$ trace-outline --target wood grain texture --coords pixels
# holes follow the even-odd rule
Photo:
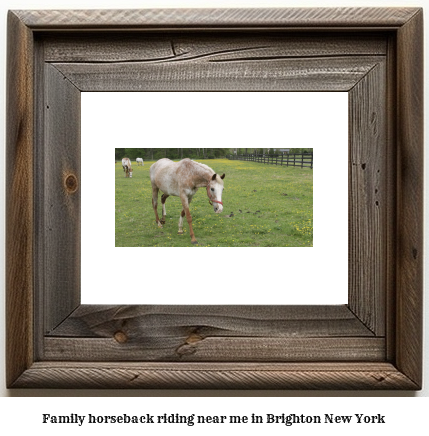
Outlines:
[[[204,60],[221,62],[258,59],[267,60],[289,58],[316,58],[348,56],[367,56],[386,55],[387,51],[386,37],[377,34],[363,35],[357,40],[352,34],[344,32],[334,36],[330,34],[286,34],[282,32],[232,32],[217,33],[195,32],[191,34],[171,31],[153,34],[116,34],[101,32],[88,36],[77,33],[65,37],[43,34],[44,48],[44,57],[46,62],[84,63],[160,62]],[[108,50],[105,49],[108,42]]]
[[[396,124],[397,124],[397,102],[396,98],[397,94],[397,76],[396,72],[397,66],[397,53],[396,34],[391,34],[388,39],[387,70],[386,91],[387,89],[387,107],[391,109],[386,114],[387,127],[386,131],[387,139],[387,149],[386,164],[388,169],[386,183],[385,185],[387,198],[391,200],[387,204],[386,213],[387,217],[386,226],[387,241],[386,250],[386,292],[385,296],[386,300],[386,340],[386,359],[389,361],[395,361],[396,345],[396,279],[397,209],[397,164],[398,162]]]
[[[80,91],[73,85],[53,66],[46,64],[45,69],[44,125],[45,137],[45,149],[50,151],[45,153],[43,165],[44,179],[38,188],[44,192],[43,217],[43,236],[44,243],[39,254],[44,260],[44,293],[45,297],[44,330],[49,331],[65,319],[80,303],[80,177],[80,162],[81,158],[80,141],[80,103]]]
[[[45,340],[44,360],[61,360],[98,361],[103,358],[112,361],[121,360],[125,351],[129,361],[319,361],[323,360],[338,361],[360,360],[365,361],[382,361],[385,356],[385,338],[376,338],[346,306],[145,306],[83,306],[79,307],[60,325],[48,334]]]
[[[69,64],[55,63],[55,67],[80,89],[86,92],[108,91],[112,92],[145,91],[260,91],[348,91],[372,69],[375,63],[382,61],[376,57],[364,58],[340,58],[272,60],[257,59],[239,62],[187,62],[146,64],[133,63],[103,64],[73,63]]]
[[[268,364],[258,363],[232,363],[218,364],[214,363],[202,364],[183,363],[172,366],[171,363],[88,363],[67,363],[44,362],[36,363],[15,383],[14,387],[49,388],[69,388],[126,389],[242,389],[248,390],[265,389],[304,389],[320,390],[324,389],[353,390],[365,389],[374,390],[404,389],[415,390],[416,385],[389,363],[319,363],[272,363]]]
[[[418,384],[422,383],[422,354],[423,268],[423,168],[424,161],[423,138],[423,49],[423,13],[421,10],[414,18],[398,31],[398,68],[397,73],[398,81],[403,84],[397,93],[397,133],[398,167],[397,242],[397,278],[396,283],[397,321],[397,334],[396,339],[398,367]]]
[[[117,331],[111,339],[66,338],[45,338],[45,348],[44,361],[71,361],[92,362],[108,361],[117,362],[123,360],[125,355],[128,362],[143,362],[147,361],[158,362],[250,362],[319,362],[323,361],[338,362],[383,362],[385,358],[385,342],[383,338],[365,337],[350,338],[344,337],[334,338],[297,336],[296,338],[286,337],[248,337],[244,336],[230,337],[215,335],[202,338],[196,333],[191,333],[186,337],[173,328],[169,337],[164,337],[158,332],[135,338],[124,337],[122,331]]]
[[[222,27],[232,28],[259,27],[279,27],[283,29],[306,28],[365,28],[369,27],[386,28],[401,26],[416,14],[417,8],[329,8],[245,9],[151,9],[129,10],[49,10],[13,11],[28,27],[39,30],[72,29],[153,29],[160,28],[164,30],[170,26],[183,29]]]
[[[159,36],[147,35],[133,36],[127,40],[104,34],[90,40],[75,35],[68,41],[63,40],[57,45],[47,36],[46,61],[51,62],[82,91],[212,91],[242,91],[251,89],[265,91],[299,91],[330,90],[347,91],[369,71],[381,56],[386,54],[386,40],[378,36],[366,37],[356,43],[355,39],[346,34],[334,39],[328,35],[320,36],[308,35],[292,36],[281,34],[249,35],[225,34],[213,36],[202,33],[187,35],[170,33]],[[108,52],[107,58],[101,54]]]
[[[242,337],[295,337],[299,336],[318,337],[366,337],[375,335],[344,305],[322,306],[307,305],[303,306],[237,306],[233,305],[223,306],[198,306],[182,305],[178,306],[160,305],[105,306],[101,305],[81,305],[57,327],[48,333],[49,336],[107,338],[112,338],[117,331],[123,331],[129,339],[152,336],[157,333],[166,337],[175,330],[185,338],[192,334],[199,335],[201,339],[210,335]]]
[[[12,14],[8,14],[7,74],[6,151],[6,279],[6,353],[7,365],[6,380],[9,385],[32,364],[33,352],[33,278],[35,273],[33,263],[33,168],[32,164],[33,142],[33,67],[32,62],[33,56],[31,32]]]
[[[8,387],[300,389],[417,389],[421,388],[422,218],[422,10],[414,8],[344,8],[298,9],[270,10],[15,11],[9,15],[8,96],[8,197],[17,203],[8,209],[7,317]],[[80,205],[79,142],[80,92],[87,90],[106,91],[217,90],[246,91],[332,90],[349,92],[351,128],[350,152],[352,265],[349,307],[192,307],[132,306],[96,307],[79,305],[79,225]],[[43,177],[24,165],[28,157],[35,157],[34,168],[43,173]],[[398,211],[396,220],[386,217],[391,211]],[[43,148],[35,151],[33,141]]]
[[[387,195],[386,181],[388,176],[387,158],[386,115],[385,104],[387,95],[385,82],[386,66],[384,61],[379,63],[360,81],[355,85],[349,94],[349,291],[349,307],[369,329],[377,335],[385,335],[386,276],[387,216],[391,200]]]

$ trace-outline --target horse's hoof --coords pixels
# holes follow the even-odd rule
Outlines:
[[[198,241],[196,240],[194,241],[192,241],[190,242],[194,245],[198,245]]]
[[[165,220],[161,220],[160,222],[162,225],[165,224]]]
[[[178,231],[178,235],[182,235],[185,233],[182,231]]]

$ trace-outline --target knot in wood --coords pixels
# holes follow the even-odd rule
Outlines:
[[[70,175],[67,175],[64,182],[67,192],[71,194],[76,192],[78,188],[78,182],[76,176],[72,174],[68,174]]]
[[[114,339],[119,343],[123,343],[127,342],[128,338],[126,334],[125,333],[121,331],[117,331],[114,335]]]
[[[189,337],[186,340],[186,344],[190,345],[200,341],[203,339],[202,336],[199,335],[195,333],[191,333]]]

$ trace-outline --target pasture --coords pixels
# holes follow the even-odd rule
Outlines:
[[[294,167],[283,167],[243,161],[232,161],[225,159],[201,160],[219,174],[225,173],[225,188],[222,199],[224,207],[222,214],[215,214],[209,203],[205,188],[200,188],[194,197],[190,206],[193,228],[200,247],[311,247],[313,243],[313,173],[311,169]],[[115,163],[115,247],[192,247],[186,218],[183,225],[184,235],[178,235],[178,222],[182,207],[179,197],[168,197],[166,204],[166,222],[162,229],[157,226],[152,205],[152,192],[149,174],[149,168],[155,161],[145,161],[143,167],[133,162],[133,178],[125,178],[121,163]],[[160,193],[158,209],[161,214]]]

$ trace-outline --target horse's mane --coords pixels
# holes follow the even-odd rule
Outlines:
[[[202,163],[200,163],[196,161],[192,160],[192,162],[200,166],[204,169],[213,172],[211,173],[215,173],[215,171],[207,165]]]

